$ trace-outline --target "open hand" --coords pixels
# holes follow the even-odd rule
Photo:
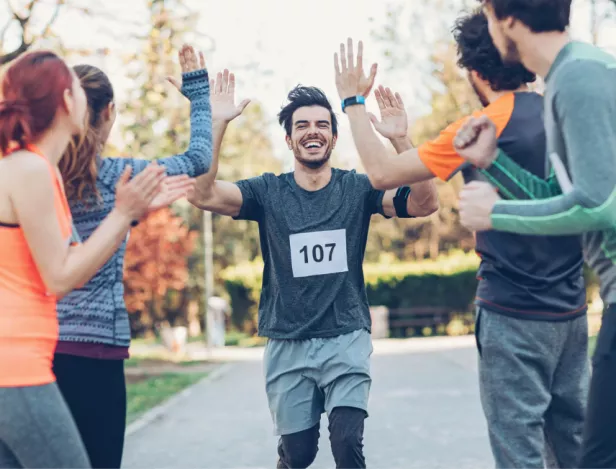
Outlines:
[[[184,44],[180,51],[178,53],[182,74],[187,73],[207,68],[204,56],[202,52],[196,53],[195,49],[190,45]],[[175,77],[170,76],[166,79],[177,89],[181,92],[182,80]]]
[[[245,99],[237,105],[235,103],[235,75],[225,68],[224,73],[218,72],[215,82],[212,78],[210,81],[210,88],[211,92],[210,97],[212,112],[212,118],[213,122],[230,122],[241,114],[250,102],[250,99]]]
[[[147,167],[133,178],[130,179],[132,169],[130,165],[126,167],[116,185],[116,194],[115,209],[124,215],[130,220],[139,220],[147,213],[150,205],[157,195],[161,192],[164,182],[167,177],[165,173],[165,168],[155,163],[150,163]]]
[[[150,203],[148,207],[148,212],[152,212],[167,206],[181,198],[190,196],[194,191],[196,180],[186,175],[180,175],[176,176],[168,176],[163,183],[161,190]]]
[[[407,116],[402,99],[399,93],[394,94],[390,88],[386,88],[379,86],[374,92],[380,111],[381,120],[379,121],[374,114],[369,113],[370,118],[376,130],[384,137],[392,140],[406,137],[408,129],[408,121]]]
[[[458,131],[453,143],[455,149],[460,156],[478,168],[486,168],[490,166],[496,158],[497,154],[497,147],[496,126],[487,116],[483,115],[477,117],[470,117]]]
[[[344,44],[340,44],[340,57],[335,52],[334,60],[337,90],[341,99],[362,95],[367,98],[374,84],[377,71],[377,65],[375,62],[371,67],[370,74],[367,78],[363,70],[363,42],[359,40],[358,47],[358,51],[356,61],[354,56],[352,39],[348,37],[346,50]]]
[[[501,199],[493,186],[486,182],[480,181],[472,181],[464,186],[460,193],[459,207],[461,224],[471,231],[483,231],[492,229],[491,216],[495,204]]]

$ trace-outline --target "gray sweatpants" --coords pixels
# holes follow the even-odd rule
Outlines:
[[[580,456],[585,412],[589,381],[589,371],[587,317],[583,316],[569,321],[557,322],[523,320],[509,317],[481,308],[477,308],[476,333],[479,352],[479,371],[481,403],[487,420],[491,446],[497,468],[542,468],[547,467],[574,468]]]
[[[52,383],[47,385],[22,387],[0,387],[0,468],[89,468],[90,464],[78,431],[68,408],[56,384]]]

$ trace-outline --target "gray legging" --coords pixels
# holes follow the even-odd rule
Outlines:
[[[17,387],[0,387],[0,468],[89,468],[90,464],[76,426],[56,383],[39,386]]]

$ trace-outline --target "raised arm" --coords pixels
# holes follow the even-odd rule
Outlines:
[[[375,129],[384,137],[389,139],[398,154],[412,151],[413,147],[408,134],[408,119],[401,96],[397,93],[393,93],[391,89],[381,86],[375,89],[375,97],[379,107],[381,120],[379,121],[376,116],[369,114]],[[438,210],[438,199],[436,187],[432,179],[391,190],[386,191],[383,197],[383,208],[387,216],[394,217],[420,217],[427,216]],[[419,161],[419,156],[415,153],[414,157]],[[425,170],[432,175],[430,171],[424,166]],[[418,164],[423,165],[420,160]]]
[[[397,157],[391,156],[372,128],[371,119],[364,105],[354,105],[346,107],[344,111],[348,117],[354,142],[360,158],[373,187],[381,190],[396,189],[401,186],[432,179],[434,175],[422,162],[415,149],[410,149],[404,152]],[[336,53],[334,59],[335,66],[336,84],[339,95],[342,100],[359,96],[367,97],[372,89],[376,73],[376,64],[372,65],[370,77],[365,77],[363,70],[363,43],[359,41],[359,49],[356,62],[354,57],[352,40],[348,39],[348,50],[341,43],[340,50],[340,57]]]
[[[198,208],[220,214],[235,217],[239,215],[243,202],[242,192],[236,184],[225,181],[216,180],[218,168],[220,149],[228,124],[241,114],[250,101],[245,99],[239,105],[235,105],[235,75],[224,69],[224,73],[218,73],[215,81],[210,81],[212,113],[213,158],[209,172],[197,178],[196,187],[193,195],[188,198],[189,202]]]
[[[169,176],[185,175],[196,177],[206,173],[210,168],[212,161],[212,119],[210,97],[210,84],[203,54],[197,54],[192,46],[184,45],[178,54],[182,71],[182,82],[169,76],[168,81],[190,100],[190,137],[188,149],[183,153],[157,159],[157,163],[165,167]],[[135,175],[144,170],[150,161],[140,158],[104,158],[98,174],[99,180],[110,186],[114,186],[124,169],[128,165],[132,166]]]
[[[11,169],[15,174],[10,190],[11,201],[19,224],[23,230],[27,242],[39,272],[49,292],[56,295],[61,296],[87,282],[114,253],[126,237],[133,221],[139,219],[147,212],[149,204],[159,191],[165,178],[164,168],[152,165],[128,182],[131,168],[127,167],[124,173],[118,182],[115,207],[85,243],[71,247],[58,219],[54,199],[54,184],[47,164],[39,157],[26,152],[13,155]],[[28,184],[19,183],[28,180]]]

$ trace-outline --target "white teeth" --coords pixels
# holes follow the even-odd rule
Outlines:
[[[309,142],[304,145],[307,148],[319,148],[323,145],[319,142]]]

